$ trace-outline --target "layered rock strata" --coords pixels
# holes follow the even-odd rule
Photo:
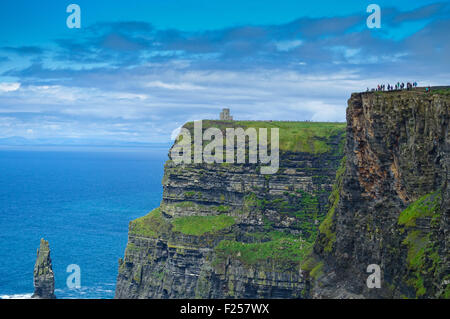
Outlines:
[[[450,138],[449,133],[450,89],[438,88],[427,94],[421,89],[410,91],[381,92],[352,94],[348,102],[346,145],[345,150],[346,160],[341,169],[334,187],[328,214],[321,226],[314,248],[314,252],[303,266],[312,282],[311,296],[318,298],[450,298],[449,237],[449,156]],[[380,266],[381,288],[369,288],[367,284],[368,266],[374,264]]]
[[[128,242],[124,258],[119,261],[119,271],[116,290],[116,298],[303,298],[308,290],[307,283],[299,266],[301,261],[310,250],[316,236],[318,227],[327,212],[327,204],[336,172],[343,155],[344,123],[274,122],[239,122],[203,121],[203,128],[217,127],[224,132],[229,127],[255,127],[280,128],[280,168],[276,174],[264,175],[260,173],[261,164],[187,164],[177,165],[170,159],[166,162],[163,182],[163,198],[160,206],[147,215],[130,223]],[[192,131],[192,122],[184,126]]]

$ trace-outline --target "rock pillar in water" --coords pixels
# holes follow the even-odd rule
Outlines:
[[[49,299],[55,299],[54,290],[54,274],[52,268],[52,264],[50,254],[50,250],[48,241],[41,239],[39,248],[37,252],[37,258],[34,269],[34,285],[35,289],[32,298]]]

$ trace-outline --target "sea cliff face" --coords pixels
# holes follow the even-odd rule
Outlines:
[[[264,175],[260,173],[260,164],[187,164],[177,165],[171,160],[166,161],[163,182],[163,198],[160,206],[147,215],[130,223],[128,243],[124,258],[119,261],[119,271],[115,298],[299,298],[308,296],[309,286],[299,266],[305,255],[309,253],[317,234],[317,230],[327,211],[328,200],[337,169],[342,158],[345,132],[345,123],[203,121],[204,128],[217,127],[224,131],[230,127],[247,127],[280,128],[280,169],[275,175]],[[192,131],[192,122],[184,126]]]
[[[321,226],[313,253],[303,266],[312,282],[312,298],[450,298],[449,282],[450,276],[449,259],[449,198],[448,170],[450,165],[449,156],[449,112],[450,100],[449,91],[444,89],[427,94],[420,90],[353,94],[348,102],[346,145],[345,150],[346,160],[337,177],[328,214]],[[366,282],[368,275],[367,268],[371,263],[381,267],[381,288],[368,289]]]
[[[130,223],[128,244],[124,256],[121,260],[115,298],[450,298],[449,237],[450,190],[448,179],[450,140],[448,128],[450,97],[448,88],[434,89],[429,94],[420,89],[405,91],[354,93],[348,101],[346,130],[342,124],[265,122],[266,126],[280,126],[280,170],[275,175],[260,175],[259,165],[198,164],[176,165],[170,160],[166,163],[163,182],[164,192],[162,204],[148,215]],[[374,265],[380,269],[380,287],[367,286],[369,275],[374,275]],[[256,122],[217,122],[210,122],[209,126],[253,126]],[[191,130],[192,122],[185,126]]]

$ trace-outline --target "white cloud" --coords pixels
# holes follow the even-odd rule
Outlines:
[[[324,121],[345,121],[345,111],[350,93],[357,91],[365,91],[367,87],[372,87],[379,83],[396,82],[391,78],[362,77],[356,69],[347,70],[343,69],[338,72],[308,74],[301,71],[277,69],[268,69],[234,71],[228,70],[193,71],[166,69],[159,72],[139,72],[115,74],[101,83],[102,87],[70,87],[61,85],[53,86],[23,86],[18,90],[0,96],[0,114],[9,114],[8,126],[0,125],[0,134],[14,136],[33,128],[33,136],[39,137],[46,134],[97,138],[103,137],[150,142],[174,140],[178,132],[174,129],[188,121],[195,119],[217,119],[222,108],[229,107],[235,119],[250,120],[301,120]]]
[[[21,83],[15,82],[11,83],[3,82],[4,83],[0,83],[0,92],[10,92],[18,90],[21,86]]]
[[[303,41],[301,40],[289,40],[287,41],[280,41],[275,43],[276,46],[278,51],[280,51],[284,52],[289,51],[303,44]]]
[[[148,83],[145,86],[149,87],[160,88],[171,90],[199,90],[204,89],[203,87],[191,84],[192,83],[166,83],[159,81],[152,81]]]
[[[149,97],[147,95],[143,94],[124,93],[120,93],[120,92],[118,93],[109,93],[111,94],[110,96],[114,98],[126,100],[136,100],[134,99],[141,100],[145,100]]]

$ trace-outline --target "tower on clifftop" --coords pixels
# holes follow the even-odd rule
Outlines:
[[[220,120],[227,121],[232,121],[233,119],[233,118],[230,114],[230,109],[228,108],[224,108],[220,114]]]

